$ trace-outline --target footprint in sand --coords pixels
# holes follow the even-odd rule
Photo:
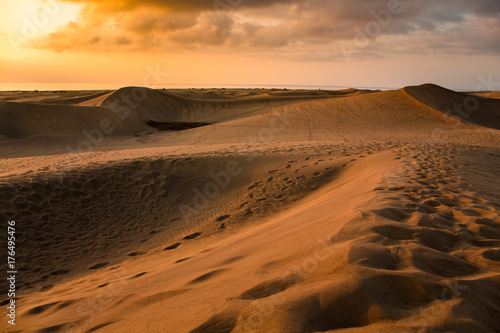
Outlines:
[[[147,253],[142,251],[141,251],[139,252],[133,252],[128,254],[128,256],[132,257],[141,256]]]
[[[296,284],[299,280],[293,276],[289,275],[283,279],[274,279],[263,282],[247,290],[241,294],[238,298],[246,300],[253,300],[265,298],[281,292],[292,286]]]
[[[196,238],[202,235],[201,233],[197,232],[192,234],[191,234],[184,237],[185,240],[191,240]]]
[[[191,281],[189,284],[194,284],[204,282],[228,270],[226,269],[217,269],[219,270],[215,270],[200,276],[197,278]]]
[[[108,265],[110,263],[106,262],[102,262],[104,263],[100,263],[96,264],[89,268],[90,270],[94,270],[102,268]]]
[[[219,222],[223,221],[227,219],[232,215],[222,215],[224,216],[220,216],[215,220],[218,222]]]
[[[145,275],[146,274],[148,273],[146,272],[142,272],[140,273],[135,275],[129,278],[129,280],[135,279]]]
[[[221,265],[229,265],[241,260],[245,258],[247,256],[237,256],[230,258],[222,262]]]
[[[486,259],[493,261],[495,261],[500,262],[500,250],[488,250],[484,252],[483,252],[482,256]]]
[[[163,250],[167,251],[165,250],[172,250],[177,248],[182,244],[180,243],[176,243],[174,244],[169,246],[163,249]]]
[[[110,325],[114,324],[114,322],[108,322],[106,323],[100,324],[96,326],[93,327],[87,331],[86,332],[86,333],[90,333],[100,330],[100,329]]]
[[[175,263],[180,263],[185,261],[191,258],[189,257],[185,257],[187,258],[178,259],[180,260],[175,261]]]
[[[27,311],[29,312],[25,313],[28,315],[35,315],[40,314],[46,311],[51,308],[60,303],[61,302],[52,302],[54,303],[50,303],[35,307]]]

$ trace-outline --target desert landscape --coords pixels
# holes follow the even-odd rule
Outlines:
[[[0,222],[16,222],[16,325],[7,323],[9,299],[2,294],[0,330],[7,332],[381,332],[500,332],[500,92],[457,92],[431,83],[392,90],[182,89],[156,89],[135,87],[98,91],[0,91]],[[2,290],[9,290],[8,280],[2,279]],[[2,240],[8,236],[3,227]]]

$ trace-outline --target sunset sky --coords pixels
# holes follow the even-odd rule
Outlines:
[[[42,88],[51,82],[77,88],[92,84],[114,88],[130,85],[163,86],[229,86],[239,85],[393,87],[431,82],[455,89],[500,90],[500,0],[494,0],[354,0],[127,0],[0,0],[0,89],[38,86]]]

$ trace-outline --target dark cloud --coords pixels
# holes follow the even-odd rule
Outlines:
[[[282,56],[295,56],[302,59],[336,60],[342,58],[346,47],[356,48],[352,56],[376,58],[386,56],[394,52],[495,53],[499,53],[500,0],[443,0],[439,1],[423,0],[301,0],[194,0],[182,1],[160,0],[131,0],[115,1],[81,0],[85,5],[79,20],[35,42],[34,46],[61,51],[75,49],[93,51],[154,51],[165,52],[184,49],[195,50],[211,49],[215,52],[249,53],[257,52]],[[98,40],[87,36],[99,36]]]
[[[464,7],[469,9],[475,14],[492,17],[493,16],[498,16],[500,13],[500,1],[494,0],[478,0],[472,1],[462,0],[461,2]]]
[[[217,45],[221,45],[225,43],[227,39],[231,38],[231,32],[234,22],[232,18],[227,15],[219,15],[216,13],[207,13],[199,17],[195,25],[188,29],[178,29],[169,35],[170,39],[181,44],[192,44]]]

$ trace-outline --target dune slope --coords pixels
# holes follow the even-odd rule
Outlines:
[[[467,117],[447,111],[447,107],[470,102],[469,96],[431,85],[382,92],[356,91],[326,92],[251,90],[164,91],[130,87],[111,92],[64,93],[59,97],[42,93],[37,96],[5,95],[9,102],[0,102],[0,153],[0,220],[18,221],[18,324],[13,328],[0,321],[1,331],[18,332],[413,332],[498,332],[500,316],[500,203],[498,171],[500,167],[500,110],[497,100],[479,98],[477,108]],[[115,130],[105,134],[99,126],[103,119],[109,119]],[[77,151],[86,139],[91,149]],[[0,314],[5,317],[5,299]]]

